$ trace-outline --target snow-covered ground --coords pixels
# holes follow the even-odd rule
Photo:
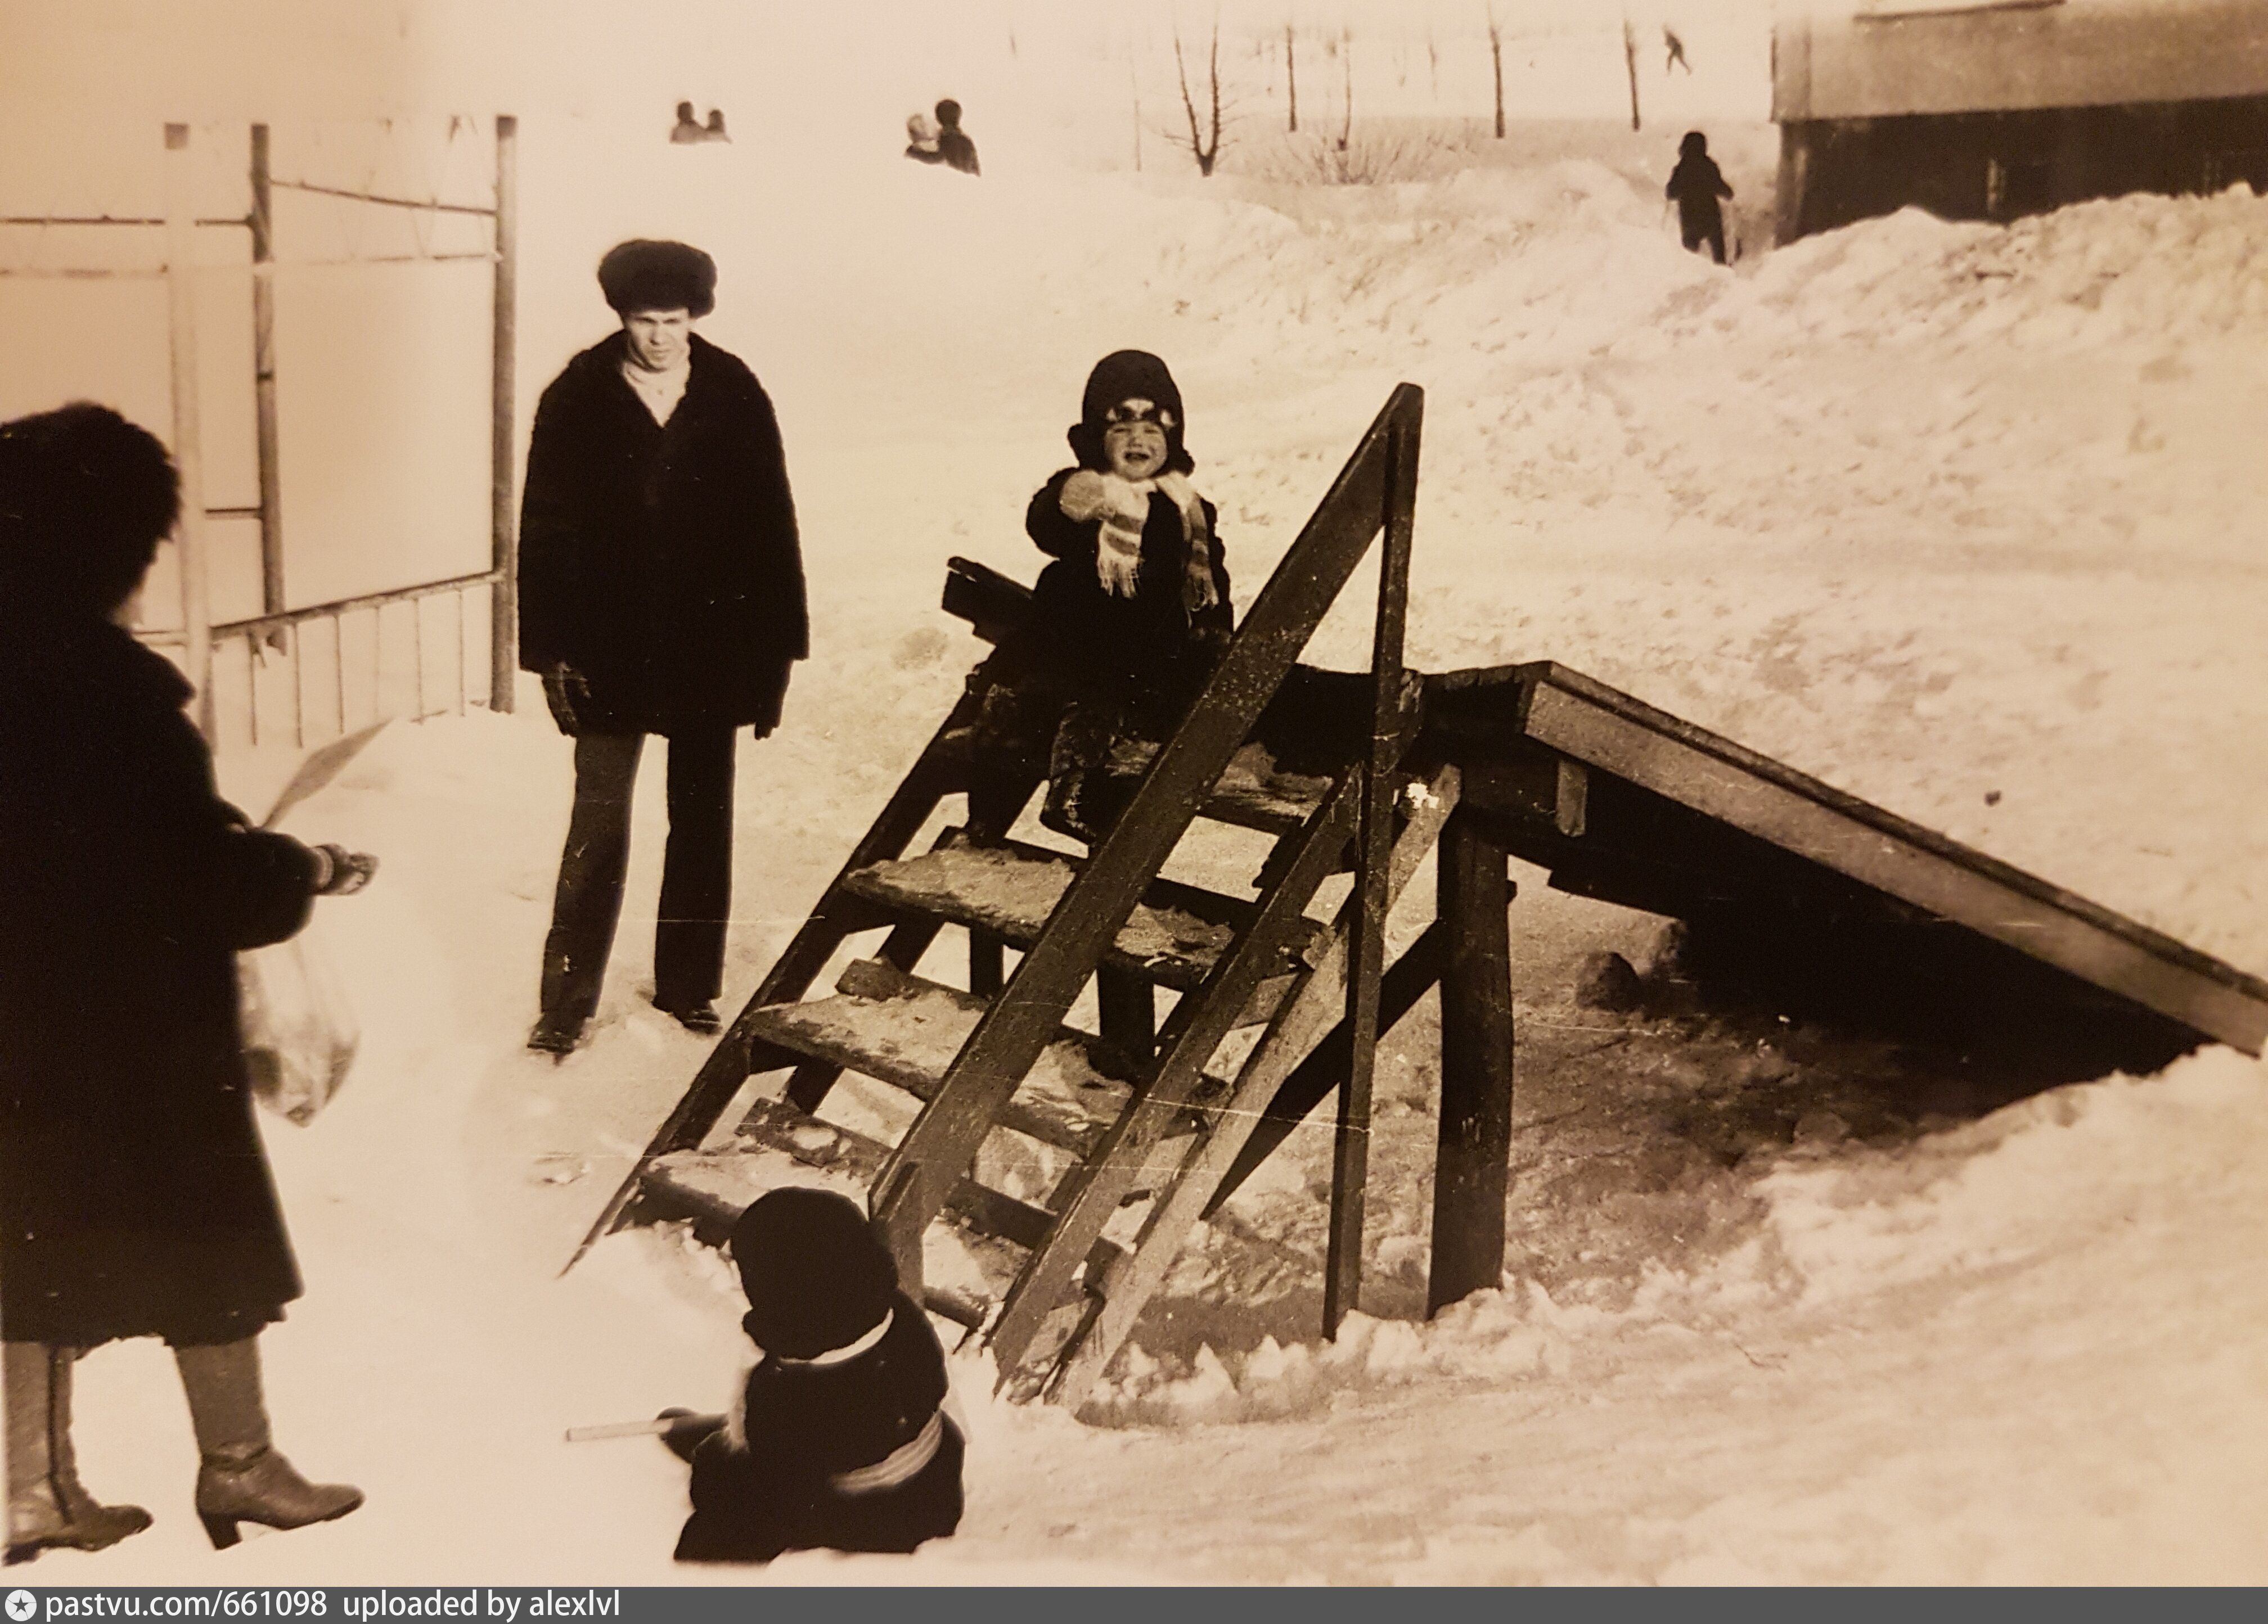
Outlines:
[[[652,129],[533,114],[526,122],[521,406],[608,321],[587,268],[622,236],[685,235],[725,267],[711,335],[752,362],[778,402],[805,522],[815,630],[778,736],[743,752],[731,997],[746,995],[949,702],[978,646],[934,605],[949,553],[1031,576],[1020,503],[1060,459],[1086,367],[1122,344],[1154,348],[1175,367],[1241,599],[1248,602],[1395,380],[1429,391],[1410,653],[1428,668],[1554,658],[2258,972],[2268,971],[2268,662],[2259,515],[2268,511],[2268,200],[2129,198],[1999,229],[1901,215],[1714,268],[1681,252],[1624,147],[1366,188],[1072,170],[1002,77],[977,184],[901,161],[888,100],[833,109],[820,135],[880,115],[880,139],[821,165],[781,161],[810,106],[740,117],[733,148],[666,149]],[[963,1532],[908,1560],[792,1558],[769,1577],[825,1580],[2259,1581],[2268,1577],[2268,1080],[2254,1060],[2206,1050],[2154,1078],[2083,1082],[1977,1117],[1973,1101],[1867,1116],[1819,1037],[1609,1016],[1571,1000],[1572,962],[1588,946],[1647,951],[1646,922],[1550,895],[1528,875],[1514,913],[1525,1062],[1507,1285],[1421,1326],[1431,1069],[1422,1009],[1382,1065],[1366,1318],[1330,1346],[1313,1339],[1322,1147],[1300,1136],[1197,1245],[1108,1395],[1086,1419],[993,1406],[978,1362],[961,1369],[976,1424]],[[157,1528],[102,1555],[43,1557],[39,1582],[669,1582],[670,1562],[683,1469],[649,1441],[567,1446],[565,1427],[721,1402],[744,1352],[728,1270],[674,1231],[626,1232],[558,1279],[572,1245],[700,1062],[702,1047],[644,1003],[662,808],[649,772],[629,907],[596,1040],[561,1068],[521,1052],[569,784],[568,753],[537,705],[391,729],[291,827],[380,853],[379,883],[318,920],[357,993],[365,1047],[351,1087],[313,1128],[269,1133],[310,1295],[267,1340],[280,1440],[306,1470],[361,1482],[370,1504],[348,1520],[212,1556],[188,1512],[195,1450],[162,1348],[106,1348],[83,1368],[80,1439],[89,1482],[155,1510]],[[1361,658],[1360,604],[1325,628],[1316,658]]]

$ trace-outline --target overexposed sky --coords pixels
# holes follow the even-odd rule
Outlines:
[[[1133,6],[1082,0],[837,0],[825,7],[733,0],[0,0],[0,87],[15,118],[61,109],[198,119],[350,117],[435,111],[602,112],[610,105],[728,92],[749,83],[759,57],[795,70],[779,77],[816,91],[887,78],[906,70],[982,71],[1000,62],[1101,62],[1141,40],[1153,54],[1179,26],[1193,40],[1219,15],[1226,38],[1256,48],[1294,24],[1304,51],[1345,36],[1377,93],[1357,97],[1383,113],[1397,95],[1414,105],[1411,62],[1423,60],[1425,92],[1487,77],[1487,29],[1493,15],[1504,40],[1509,109],[1516,116],[1613,116],[1624,97],[1619,32],[1627,14],[1638,45],[1642,85],[1726,114],[1764,117],[1769,60],[1769,0],[1160,0]],[[1685,40],[1691,73],[1668,71],[1660,33],[1666,23]]]

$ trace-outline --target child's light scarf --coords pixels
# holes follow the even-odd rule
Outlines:
[[[1096,565],[1099,582],[1110,595],[1130,598],[1136,595],[1140,560],[1142,533],[1152,490],[1165,494],[1180,512],[1186,547],[1186,564],[1182,592],[1184,611],[1193,615],[1214,606],[1218,599],[1211,567],[1210,533],[1203,501],[1186,474],[1172,471],[1150,480],[1130,481],[1114,474],[1092,474],[1094,484],[1077,491],[1067,482],[1062,505],[1068,517],[1100,518]]]

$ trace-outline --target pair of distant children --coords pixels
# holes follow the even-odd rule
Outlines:
[[[1077,462],[1050,476],[1027,505],[1027,532],[1051,561],[1040,576],[1029,622],[986,663],[975,739],[968,829],[980,843],[1001,841],[1042,775],[1049,779],[1042,822],[1076,839],[1099,841],[1121,807],[1127,775],[1105,772],[1115,749],[1169,734],[1211,670],[1233,627],[1216,508],[1193,488],[1181,395],[1164,362],[1145,351],[1120,350],[1094,367],[1069,437]],[[955,1530],[961,1514],[965,1428],[954,1417],[942,1348],[921,1306],[899,1289],[893,1260],[855,1203],[834,1193],[788,1187],[768,1192],[740,1215],[730,1244],[749,1305],[742,1326],[762,1354],[728,1416],[665,1411],[665,1441],[691,1465],[691,1511],[675,1550],[680,1561],[762,1562],[795,1549],[905,1553]]]
[[[917,112],[907,121],[908,145],[904,156],[919,163],[944,165],[971,176],[981,174],[975,143],[960,126],[963,110],[956,100],[948,98],[936,103],[933,124],[928,115]]]
[[[711,109],[705,125],[696,118],[693,103],[680,101],[676,109],[676,120],[669,138],[674,144],[694,144],[715,142],[729,142],[731,138],[725,127],[725,116],[720,109]]]

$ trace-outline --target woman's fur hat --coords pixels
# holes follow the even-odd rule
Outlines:
[[[731,1248],[750,1307],[742,1323],[750,1339],[770,1354],[789,1359],[810,1359],[853,1342],[879,1326],[891,1307],[897,1286],[895,1262],[855,1202],[838,1194],[799,1187],[770,1190],[744,1210],[733,1231]]]
[[[1080,422],[1067,431],[1069,442],[1080,467],[1101,473],[1110,467],[1102,444],[1108,410],[1129,399],[1150,400],[1163,414],[1168,452],[1165,472],[1189,474],[1195,466],[1183,444],[1185,423],[1181,393],[1165,362],[1149,352],[1125,349],[1104,357],[1092,371],[1083,393]]]
[[[166,447],[154,436],[107,407],[82,401],[0,425],[0,601],[73,615],[107,616],[131,596],[178,516],[180,481]]]
[[[684,309],[694,318],[704,317],[713,310],[718,269],[708,254],[681,242],[636,239],[614,246],[600,261],[597,275],[606,302],[621,315],[634,312]]]

